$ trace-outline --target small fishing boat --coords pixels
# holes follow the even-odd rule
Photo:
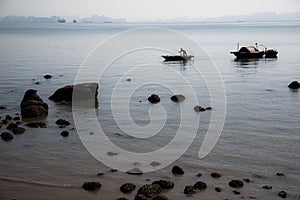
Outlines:
[[[61,18],[56,21],[59,23],[65,23],[67,21],[65,19]]]
[[[162,56],[165,60],[166,61],[186,61],[191,59],[195,56],[190,55],[186,56],[176,55],[164,55]]]
[[[182,47],[179,52],[181,54],[179,55],[162,55],[162,56],[165,60],[166,61],[187,61],[193,58],[195,56],[191,55],[188,55],[184,49],[183,51]]]
[[[249,46],[247,47],[242,47],[237,51],[233,51],[229,53],[236,55],[235,56],[238,58],[261,58],[263,57],[265,52],[263,51],[261,51],[257,48],[253,46]]]
[[[237,44],[237,51],[234,51],[230,52],[230,53],[235,55],[237,59],[244,58],[262,58],[264,55],[266,59],[267,58],[277,58],[278,51],[274,49],[267,49],[267,47],[263,45],[258,45],[256,42],[255,46],[241,47],[239,50],[239,44]],[[260,46],[264,47],[264,50],[260,50],[259,51],[258,46]]]

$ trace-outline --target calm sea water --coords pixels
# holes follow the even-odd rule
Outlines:
[[[300,111],[300,91],[290,91],[287,86],[293,80],[300,81],[299,58],[300,42],[300,21],[292,22],[234,23],[174,24],[0,24],[0,104],[8,108],[0,111],[0,116],[13,115],[20,112],[19,104],[26,90],[32,88],[38,89],[38,93],[48,104],[50,108],[47,123],[48,129],[30,129],[10,142],[0,141],[1,154],[0,159],[0,194],[5,198],[19,197],[24,192],[28,198],[46,199],[53,195],[51,187],[62,193],[66,186],[72,193],[64,197],[79,197],[81,190],[73,189],[90,179],[95,180],[95,174],[110,170],[93,158],[85,149],[72,125],[68,129],[71,135],[67,138],[60,137],[61,130],[54,123],[59,117],[72,121],[71,107],[50,102],[47,98],[59,87],[73,83],[77,72],[84,59],[95,46],[113,35],[124,31],[142,27],[155,27],[171,29],[185,34],[201,45],[211,59],[203,58],[202,63],[210,65],[212,60],[217,67],[225,87],[227,102],[226,120],[221,136],[212,152],[203,159],[198,159],[198,152],[211,117],[210,112],[201,113],[200,125],[196,139],[180,159],[176,162],[189,172],[187,180],[194,180],[192,174],[202,170],[208,172],[216,170],[230,177],[253,177],[257,174],[266,178],[256,180],[256,185],[252,187],[252,192],[260,194],[263,199],[275,199],[265,192],[261,192],[261,185],[269,183],[276,189],[285,189],[292,195],[292,199],[299,195],[300,175]],[[129,69],[135,66],[151,63],[164,69],[173,69],[190,81],[191,86],[195,89],[199,101],[202,106],[211,106],[208,90],[203,79],[196,76],[191,62],[184,65],[178,63],[164,64],[160,55],[166,52],[148,49],[124,56],[115,62],[105,73],[100,83],[99,96],[100,104],[97,112],[102,126],[111,141],[123,148],[136,152],[147,152],[163,147],[171,140],[179,126],[180,118],[177,114],[180,110],[178,105],[168,101],[172,93],[167,87],[152,85],[144,85],[134,92],[129,102],[131,116],[135,123],[142,126],[150,123],[148,112],[151,106],[146,100],[151,93],[158,93],[162,99],[161,103],[168,115],[165,126],[157,136],[149,139],[138,139],[127,135],[120,130],[113,120],[110,105],[110,98],[115,85]],[[279,50],[278,59],[261,59],[244,62],[236,61],[229,52],[235,49],[238,42],[242,45],[252,45],[257,42]],[[104,188],[101,192],[101,196],[119,196],[118,185],[126,180],[123,174],[118,173],[101,180],[105,184],[116,185],[112,188]],[[154,77],[165,80],[173,87],[182,87],[167,73],[145,72],[142,76],[129,78],[134,82],[142,82],[147,77]],[[170,167],[148,175],[150,177],[169,177]],[[286,173],[285,179],[278,179],[276,172]],[[53,78],[47,81],[42,77],[46,74],[52,74]],[[174,192],[173,199],[180,199],[182,194]],[[143,183],[144,178],[132,178],[137,182]],[[166,42],[175,44],[179,41],[171,39]],[[126,91],[121,91],[120,96],[127,96]],[[30,194],[43,190],[43,194]],[[177,46],[186,48],[189,52],[189,46]],[[98,198],[96,194],[88,198]],[[122,110],[123,105],[115,108]],[[190,104],[192,113],[194,105]],[[196,120],[198,114],[193,112]],[[1,133],[6,129],[2,126]],[[117,194],[110,194],[113,190]],[[89,81],[88,75],[85,81]]]

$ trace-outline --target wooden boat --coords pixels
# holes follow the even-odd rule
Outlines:
[[[237,50],[238,48],[240,50],[230,52],[230,53],[235,55],[238,58],[236,59],[245,58],[262,58],[264,55],[266,59],[267,58],[277,58],[278,51],[274,49],[267,49],[267,47],[263,45],[258,45],[256,42],[256,46],[241,47],[240,49],[239,48],[239,44],[237,44]],[[264,51],[263,49],[262,51],[258,49],[258,46],[260,46],[264,47]]]
[[[265,52],[263,51],[261,51],[257,48],[253,46],[249,46],[247,47],[242,47],[237,51],[233,51],[229,53],[236,55],[235,56],[238,58],[262,58],[264,56]]]

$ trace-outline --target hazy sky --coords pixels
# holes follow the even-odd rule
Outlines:
[[[90,16],[95,14],[99,15],[103,15],[115,18],[124,18],[128,20],[149,19],[160,19],[172,18],[182,16],[207,18],[228,15],[251,14],[257,12],[276,12],[280,13],[285,12],[300,12],[300,0],[251,0],[247,1],[243,0],[0,0],[0,16],[11,15],[54,16],[52,15],[67,16],[77,15],[81,17]]]

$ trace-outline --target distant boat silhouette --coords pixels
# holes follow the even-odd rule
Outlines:
[[[258,49],[258,45],[256,42],[256,46],[241,47],[240,49],[239,49],[239,44],[237,44],[237,48],[239,50],[230,52],[230,53],[235,55],[237,59],[242,58],[262,58],[264,55],[265,57],[266,58],[276,58],[278,53],[278,51],[274,49],[269,49],[269,50],[263,45],[259,45],[262,46],[266,49],[262,50],[260,50]]]
[[[62,18],[63,19],[58,19],[57,22],[60,23],[65,23],[66,21],[66,20]]]

